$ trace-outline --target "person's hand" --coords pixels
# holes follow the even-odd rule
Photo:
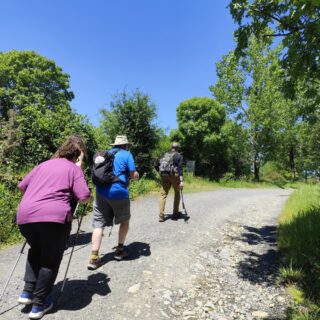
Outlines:
[[[183,188],[183,181],[180,181],[180,182],[179,186],[182,191]]]
[[[84,154],[85,153],[81,152],[75,164],[81,168],[83,163]]]
[[[139,174],[136,170],[134,173],[134,178],[132,179],[137,180],[139,179]]]
[[[132,172],[130,172],[130,179],[133,180],[138,180],[139,178],[139,173],[136,171]]]

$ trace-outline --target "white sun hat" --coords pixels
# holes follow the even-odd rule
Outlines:
[[[112,146],[123,145],[129,145],[131,144],[128,140],[126,135],[117,135],[113,144],[111,144]]]

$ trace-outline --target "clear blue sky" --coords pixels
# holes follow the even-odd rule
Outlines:
[[[91,122],[97,126],[99,117],[98,109],[108,107],[114,94],[125,89],[131,92],[137,88],[148,94],[157,106],[159,124],[165,128],[176,128],[176,108],[181,101],[196,96],[211,96],[208,87],[216,81],[215,63],[219,61],[222,55],[234,49],[233,33],[235,26],[227,8],[229,0],[95,0],[91,1],[77,0],[1,0],[0,37],[0,51],[5,52],[13,49],[20,50],[33,50],[53,60],[71,76],[71,89],[76,94],[71,106],[78,112],[87,115]]]

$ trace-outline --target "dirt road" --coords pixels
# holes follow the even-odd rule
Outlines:
[[[184,218],[176,220],[169,219],[162,223],[158,223],[158,195],[147,196],[132,202],[132,219],[127,244],[131,253],[130,260],[118,262],[112,259],[112,247],[117,244],[117,226],[113,228],[112,235],[108,237],[109,230],[106,230],[101,251],[105,264],[96,271],[89,271],[86,267],[90,255],[91,227],[91,214],[84,219],[81,234],[74,253],[63,298],[61,305],[45,316],[44,319],[98,319],[122,320],[137,319],[259,319],[280,319],[287,302],[284,290],[275,284],[277,251],[275,245],[275,228],[278,216],[291,191],[278,189],[253,190],[245,189],[222,189],[214,192],[193,193],[184,195],[186,207],[191,219],[186,222]],[[4,297],[0,304],[0,319],[27,319],[30,308],[17,305],[16,300],[23,286],[23,271],[26,257],[25,253],[20,261]],[[20,245],[0,251],[0,291],[18,254]],[[67,249],[54,290],[54,298],[60,288],[70,251]],[[167,214],[171,213],[173,196],[169,196],[166,208]]]

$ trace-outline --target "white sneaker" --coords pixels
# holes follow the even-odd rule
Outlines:
[[[32,303],[33,301],[33,294],[31,293],[29,293],[25,291],[23,291],[19,297],[17,301],[19,303],[28,305]]]
[[[46,313],[53,308],[53,303],[51,300],[47,300],[44,304],[43,306],[33,306],[31,311],[29,314],[29,318],[32,319],[39,319],[43,317],[45,313]]]

